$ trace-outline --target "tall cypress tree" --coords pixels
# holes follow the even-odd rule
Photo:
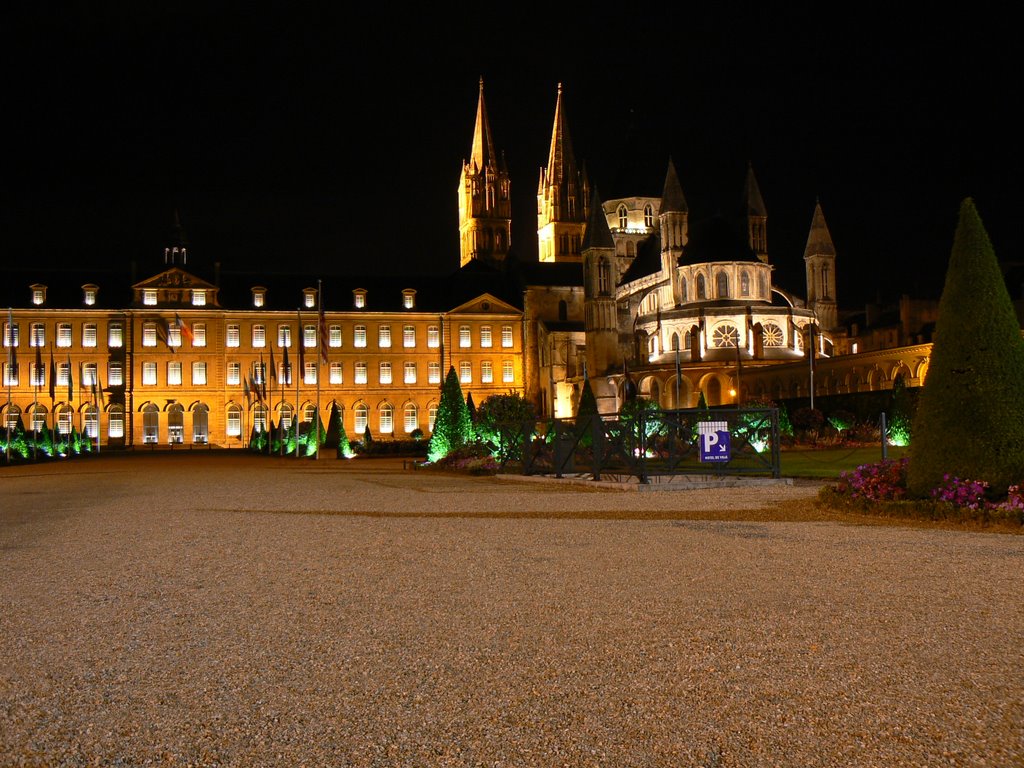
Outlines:
[[[454,366],[450,367],[443,385],[432,436],[428,448],[428,461],[436,461],[445,457],[453,450],[461,446],[471,438],[472,426],[468,408],[462,394],[461,385]]]
[[[929,366],[912,424],[908,485],[911,495],[922,497],[941,484],[944,473],[967,479],[987,481],[996,494],[1004,492],[1010,484],[1020,481],[1024,458],[1024,339],[991,243],[971,197],[962,202],[937,318]]]

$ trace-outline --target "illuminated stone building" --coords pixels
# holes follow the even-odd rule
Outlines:
[[[15,369],[4,358],[2,410],[7,421],[77,431],[109,448],[244,446],[254,430],[327,416],[336,405],[350,437],[369,429],[376,440],[431,432],[444,376],[453,366],[464,388],[479,405],[491,394],[514,392],[528,397],[542,416],[572,416],[585,378],[589,378],[602,412],[615,413],[631,388],[664,407],[695,407],[702,392],[709,405],[807,396],[811,387],[809,347],[815,348],[814,392],[822,395],[890,388],[897,373],[912,387],[923,382],[930,350],[925,326],[904,318],[902,332],[890,336],[846,320],[838,308],[836,254],[820,204],[812,211],[804,258],[804,299],[775,283],[766,210],[752,167],[742,185],[742,207],[732,216],[693,218],[674,164],[669,158],[660,196],[637,189],[604,200],[576,163],[562,86],[557,91],[547,164],[541,168],[537,197],[537,256],[523,259],[512,242],[511,177],[491,131],[481,82],[469,156],[462,165],[457,191],[459,266],[434,278],[316,276],[301,271],[287,277],[222,271],[217,263],[189,263],[190,251],[177,226],[160,263],[142,261],[143,277],[106,270],[80,274],[19,267],[8,270],[1,284],[11,313],[4,320],[4,351],[18,356]],[[933,308],[907,304],[906,318],[933,319]]]

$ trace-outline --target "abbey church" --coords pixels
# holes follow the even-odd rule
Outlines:
[[[512,209],[512,179],[491,130],[481,81],[469,152],[456,189],[460,253],[452,256],[453,272],[432,277],[308,275],[296,264],[293,275],[263,275],[225,270],[218,261],[190,262],[190,246],[180,225],[174,228],[162,254],[148,254],[119,271],[50,272],[30,265],[11,267],[2,283],[9,311],[4,320],[4,423],[81,434],[103,448],[244,447],[253,433],[340,412],[347,434],[392,439],[432,432],[444,376],[452,368],[476,404],[497,393],[520,392],[546,417],[572,417],[585,379],[590,381],[602,413],[615,413],[633,393],[667,408],[695,408],[701,396],[712,405],[889,388],[898,373],[912,387],[923,381],[930,345],[905,327],[880,340],[842,323],[837,301],[837,255],[820,205],[808,213],[804,286],[781,286],[774,281],[768,213],[752,167],[737,185],[737,211],[709,218],[692,218],[673,158],[665,158],[662,194],[605,198],[576,161],[562,86],[555,95],[550,148],[537,183],[537,259],[521,259],[512,240],[513,217],[532,216]]]

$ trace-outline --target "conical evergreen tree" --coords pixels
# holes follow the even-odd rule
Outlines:
[[[585,447],[589,447],[592,443],[593,437],[593,419],[598,417],[598,408],[595,396],[588,377],[584,379],[576,409],[576,421],[577,433],[580,437],[580,444]]]
[[[453,366],[449,370],[443,385],[432,436],[428,448],[428,461],[436,461],[445,457],[453,450],[463,445],[472,436],[472,426],[466,402],[463,397],[458,376]]]
[[[908,490],[912,496],[924,497],[941,483],[946,473],[964,479],[987,481],[995,494],[1005,492],[1009,484],[1021,482],[1024,465],[1024,340],[994,250],[971,197],[963,200],[939,308],[928,371],[912,424],[911,456],[908,468]]]
[[[472,433],[469,439],[476,439],[477,409],[471,392],[466,393],[466,406],[470,421]]]

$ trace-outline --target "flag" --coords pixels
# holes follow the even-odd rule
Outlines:
[[[105,408],[105,394],[101,382],[99,382],[98,369],[97,369],[94,386],[98,394],[99,400],[99,404],[101,408]]]
[[[243,389],[247,404],[247,409],[251,407],[251,391],[249,385],[249,376],[247,375],[243,377]]]
[[[178,313],[175,313],[175,324],[178,328],[181,334],[189,339],[191,345],[194,343],[194,335],[187,325],[183,322]]]
[[[7,331],[8,338],[6,340],[8,344],[8,359],[9,381],[13,381],[17,368],[17,363],[14,330],[13,314],[11,308],[9,308],[8,330]]]
[[[328,363],[328,358],[329,342],[326,321],[322,303],[322,298],[320,298],[319,319],[318,338],[319,336],[320,355],[324,363]]]
[[[49,394],[51,401],[55,401],[56,370],[52,347],[51,346],[50,354],[49,377]]]
[[[71,364],[70,355],[68,355],[68,360],[67,364],[68,368],[68,401],[69,403],[73,401],[73,377]]]
[[[158,335],[160,335],[165,344],[172,353],[174,353],[175,349],[170,342],[170,322],[165,318],[161,318],[161,322],[157,324],[157,329]]]
[[[299,340],[298,348],[299,364],[298,362],[300,378],[304,375],[305,363],[305,355],[304,351],[305,345],[305,339],[301,317],[301,312],[297,312],[298,316]]]
[[[43,367],[41,355],[41,348],[37,345],[35,348],[35,379],[34,384],[38,393],[39,386],[43,373]]]
[[[258,395],[261,401],[266,401],[266,382],[267,384],[266,368],[264,363],[262,354],[261,353],[260,366],[260,375]]]
[[[273,347],[273,343],[270,346],[270,375],[276,384],[278,379],[276,366],[274,356]]]
[[[288,350],[286,345],[283,349],[283,374],[281,380],[282,384],[291,383]]]

